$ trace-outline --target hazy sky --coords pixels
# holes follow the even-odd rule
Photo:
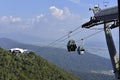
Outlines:
[[[22,42],[34,44],[38,44],[38,43],[42,44],[47,44],[59,38],[64,35],[66,35],[69,31],[73,30],[84,23],[88,21],[91,16],[93,16],[93,15],[92,11],[89,11],[89,8],[92,7],[97,4],[101,7],[99,8],[105,8],[104,4],[105,5],[108,5],[108,7],[117,5],[117,0],[0,0],[0,37],[5,37],[9,38]],[[93,33],[97,31],[94,30],[85,30],[85,31],[75,35],[75,36],[71,37],[77,40],[81,39],[81,38]],[[103,33],[97,35],[92,38],[88,39],[93,42],[96,41],[105,41],[104,38],[104,32],[101,32]],[[113,31],[113,34],[115,34],[115,41],[118,41],[118,29],[117,29]],[[79,31],[84,30],[81,28],[77,30]],[[103,28],[103,26],[98,27],[101,28]]]

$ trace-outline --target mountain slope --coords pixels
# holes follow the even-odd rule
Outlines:
[[[21,43],[11,39],[5,38],[0,38],[0,47],[7,49],[10,49],[16,47],[22,48],[26,48],[32,50],[36,50],[37,49],[38,51],[39,47],[37,46],[26,44]]]
[[[67,52],[67,50],[57,48],[53,48],[45,47],[43,49],[39,49],[39,51],[38,51],[40,55],[41,55],[49,61],[50,61],[55,64],[72,73],[84,80],[112,80],[114,79],[114,75],[112,71],[112,67],[110,59],[107,59],[96,55],[89,53],[84,54],[86,55],[78,55],[77,52],[70,52],[72,53]]]
[[[32,52],[18,55],[17,56],[13,55],[9,52],[0,48],[0,80],[81,80],[77,78],[57,67],[49,62],[45,60],[41,57],[36,55]]]
[[[16,47],[23,48],[23,49],[26,48],[31,50],[35,52],[48,60],[60,66],[64,67],[69,66],[66,68],[71,68],[71,70],[74,65],[74,67],[76,70],[76,71],[81,68],[83,69],[81,70],[110,70],[112,69],[111,64],[109,59],[106,59],[102,57],[92,54],[88,53],[84,55],[78,55],[77,52],[72,52],[70,53],[66,51],[68,50],[58,48],[46,47],[35,46],[33,45],[23,44],[13,40],[5,38],[0,38],[0,45],[2,48],[9,49]],[[94,65],[95,63],[95,67]],[[105,65],[102,65],[103,64]]]
[[[110,59],[106,59],[102,57],[89,53],[87,53],[84,55],[79,55],[75,52],[70,52],[72,53],[67,52],[67,50],[58,48],[46,47],[42,47],[30,45],[24,44],[14,41],[10,39],[7,40],[7,42],[4,42],[7,39],[5,38],[1,38],[3,39],[0,39],[0,46],[6,49],[9,49],[14,47],[25,48],[32,50],[49,61],[66,70],[78,76],[84,80],[90,80],[88,79],[99,80],[112,80],[114,76],[112,72],[110,72],[112,69],[112,67]],[[102,72],[100,71],[106,71],[105,75],[103,72]],[[3,41],[4,43],[4,47],[1,43],[2,43]],[[95,70],[98,73],[94,73]],[[13,44],[10,44],[11,43]]]

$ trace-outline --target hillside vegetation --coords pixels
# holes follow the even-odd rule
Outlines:
[[[24,54],[18,55],[13,55],[9,52],[1,48],[0,49],[0,80],[81,80],[77,78],[61,69],[54,65],[49,62],[41,57],[32,52]]]

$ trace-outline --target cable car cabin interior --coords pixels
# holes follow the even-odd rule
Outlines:
[[[70,41],[69,39],[67,46],[68,52],[75,51],[76,51],[77,46],[76,45],[75,41],[71,39]]]
[[[83,47],[79,46],[77,50],[78,54],[80,55],[85,53],[85,49]]]

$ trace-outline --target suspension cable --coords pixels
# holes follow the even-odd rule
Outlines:
[[[80,41],[80,40],[83,39],[83,40],[91,37],[103,31],[103,30],[99,31],[98,31],[94,33],[83,38],[82,37],[79,41],[78,39],[76,42]],[[60,41],[58,42],[62,42],[66,40],[68,38],[66,38]],[[57,44],[52,44],[50,45],[55,46]],[[60,46],[62,46],[62,47],[66,45],[64,44]],[[71,36],[73,36],[76,34],[74,33],[75,34]],[[81,32],[83,31],[82,29]]]
[[[85,29],[82,30],[77,32],[71,35],[72,36],[73,36],[85,30]],[[69,38],[64,38],[64,39],[59,42],[62,42],[64,41]]]
[[[47,45],[48,46],[54,46],[56,42],[62,42],[66,40],[67,38],[68,40],[68,34],[65,35],[52,42]],[[94,28],[89,30],[93,30],[101,30],[99,31],[95,33],[90,35],[83,38],[81,39],[85,39],[97,34],[97,33],[101,32],[102,29],[103,32],[103,28]],[[86,29],[84,29],[73,34],[72,34],[73,32],[74,32],[80,28],[82,26],[80,26],[71,31],[70,32],[69,34],[71,34],[73,35],[70,36],[73,36],[85,30]],[[80,40],[76,41],[77,42]]]
[[[47,45],[49,46],[53,44],[58,41],[60,41],[58,40],[64,41],[66,39],[68,38],[66,38],[63,40],[62,40],[60,39],[62,39],[67,36],[69,35],[67,34],[63,36],[52,42]],[[72,30],[70,34],[74,32],[80,28],[82,26],[80,26],[78,27],[73,30]]]
[[[48,44],[48,46],[49,46],[60,40],[65,37],[69,35],[67,34],[54,41]]]
[[[83,39],[83,40],[91,37],[103,31],[103,30],[99,31],[98,31],[94,33],[83,38],[82,37],[79,41],[78,39],[76,42],[80,41],[80,40]]]
[[[103,30],[103,28],[94,28],[92,29],[88,29],[91,30]],[[77,32],[71,35],[72,36],[73,36],[87,29],[83,29],[83,30]],[[64,39],[59,42],[61,42],[66,40],[68,38],[64,38]]]

